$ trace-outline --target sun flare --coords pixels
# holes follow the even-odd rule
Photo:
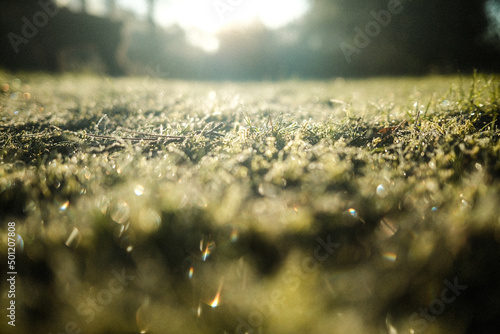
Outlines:
[[[208,51],[215,51],[218,47],[217,33],[229,27],[248,24],[254,22],[260,22],[268,28],[275,29],[284,26],[305,14],[309,7],[308,0],[273,0],[269,1],[263,0],[220,0],[208,1],[186,0],[160,3],[156,13],[156,19],[159,24],[165,26],[176,24],[191,32],[188,37],[192,43]]]

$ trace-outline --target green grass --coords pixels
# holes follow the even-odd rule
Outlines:
[[[0,257],[7,262],[7,222],[15,222],[19,236],[17,258],[16,333],[187,333],[342,333],[490,333],[500,314],[500,217],[499,77],[486,75],[464,77],[386,78],[314,82],[212,83],[155,80],[151,78],[115,79],[73,75],[20,74],[16,77],[0,71],[0,178]],[[466,288],[436,316],[419,316],[420,309],[438,305],[444,288],[455,279]],[[210,306],[219,290],[221,298],[217,307]],[[1,295],[2,309],[9,302],[5,292]],[[4,317],[0,331],[11,330]],[[115,278],[124,270],[128,278]]]

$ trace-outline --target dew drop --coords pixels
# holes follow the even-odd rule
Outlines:
[[[461,200],[462,208],[463,209],[470,209],[471,207],[470,203],[464,199]]]
[[[78,228],[75,227],[69,236],[65,243],[65,245],[69,247],[74,249],[78,247],[79,244],[81,239],[81,235],[78,229]]]
[[[139,227],[145,232],[153,232],[157,230],[160,226],[161,224],[161,218],[159,214],[155,211],[151,209],[142,209],[141,211],[140,209],[139,220]]]
[[[348,211],[350,213],[352,217],[357,218],[358,218],[358,215],[355,209],[353,208],[349,208]]]
[[[118,225],[114,231],[114,236],[117,238],[121,238],[125,230],[125,226],[123,225]]]
[[[213,300],[210,303],[209,301],[209,305],[213,308],[217,307],[220,303],[220,297],[223,283],[221,280],[221,282],[218,289],[217,293]]]
[[[16,171],[22,175],[24,174],[26,168],[26,164],[22,161],[16,161],[13,166],[13,167]]]
[[[12,80],[12,87],[16,89],[19,89],[21,86],[21,80],[18,78],[16,78]]]
[[[375,231],[375,234],[378,240],[385,240],[390,238],[395,235],[395,234],[399,229],[399,228],[398,224],[393,221],[389,219],[384,217],[380,222]]]
[[[192,267],[190,267],[188,275],[189,279],[192,279],[194,272],[194,268]]]
[[[384,186],[384,185],[381,184],[377,186],[376,191],[377,195],[381,197],[385,197],[387,194],[387,192]]]
[[[120,201],[113,206],[112,205],[110,216],[112,220],[119,224],[123,224],[129,219],[130,211],[129,205],[124,201]]]
[[[151,321],[151,310],[149,298],[147,298],[144,303],[140,306],[136,312],[136,319],[137,325],[140,330],[140,333],[143,334],[147,333],[149,329]]]
[[[239,236],[238,230],[235,228],[233,228],[233,229],[230,236],[230,241],[232,242],[236,242],[238,240]]]
[[[201,316],[202,308],[201,302],[198,306],[197,311],[197,317],[200,317]]]
[[[393,252],[385,252],[382,254],[384,259],[391,262],[395,262],[397,258],[397,254]]]
[[[136,185],[134,189],[134,193],[138,196],[142,196],[144,194],[144,190],[145,190],[143,186],[141,185]]]
[[[200,250],[202,253],[201,257],[202,261],[206,261],[215,248],[216,245],[214,241],[213,241],[202,239],[200,242]]]
[[[96,204],[99,209],[103,215],[106,215],[108,212],[108,208],[109,210],[110,203],[109,199],[105,196],[101,196],[98,200]]]
[[[69,206],[69,201],[67,201],[63,203],[59,208],[60,211],[62,212],[66,211]]]
[[[390,314],[388,314],[386,318],[386,322],[387,332],[389,334],[398,334],[398,332],[394,325],[393,324],[393,320]]]
[[[23,253],[24,249],[24,241],[22,237],[18,234],[16,240],[16,244],[17,250],[19,253]]]

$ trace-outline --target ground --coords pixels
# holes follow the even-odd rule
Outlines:
[[[0,328],[1,333],[471,333],[491,333],[500,331],[500,217],[499,76],[480,74],[469,76],[316,81],[226,83],[167,81],[151,78],[110,78],[88,75],[0,74],[0,246],[2,277],[15,278],[15,296],[10,296],[11,281],[1,280],[1,304],[4,311],[15,300],[15,329],[4,315]],[[9,245],[9,235],[16,241],[15,256]]]

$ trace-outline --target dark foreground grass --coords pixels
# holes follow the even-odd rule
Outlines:
[[[354,81],[257,83],[201,83],[160,81],[152,79],[112,79],[73,75],[52,77],[39,74],[13,76],[0,72],[0,213],[2,278],[7,275],[9,221],[16,224],[16,327],[7,325],[8,282],[1,279],[2,332],[31,333],[477,333],[492,333],[500,331],[500,208],[499,78],[494,76],[376,79]]]

